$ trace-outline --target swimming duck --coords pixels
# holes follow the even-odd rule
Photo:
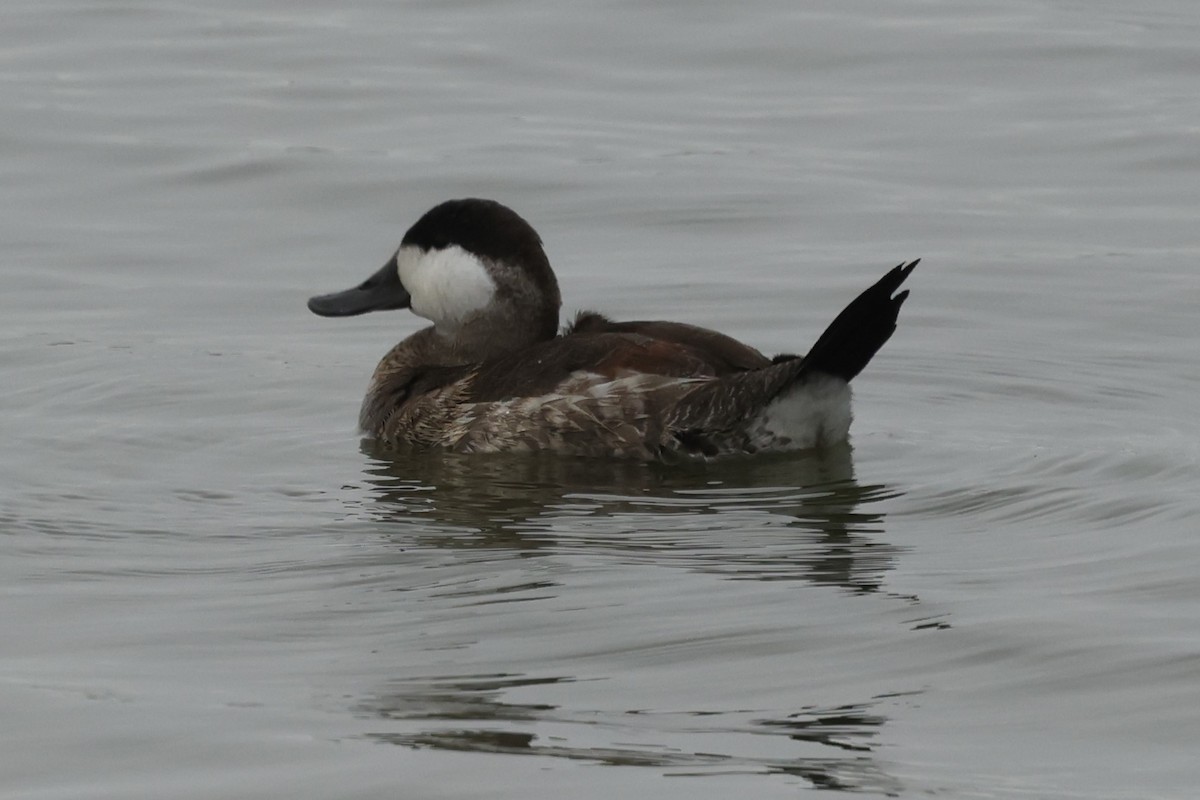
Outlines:
[[[907,291],[895,292],[919,261],[898,265],[855,299],[837,317],[804,356],[782,355],[771,358],[725,334],[688,324],[663,321],[618,322],[596,312],[581,312],[559,332],[560,290],[538,234],[518,213],[495,201],[472,198],[447,201],[429,210],[406,232],[397,251],[380,270],[354,289],[310,298],[308,308],[329,318],[404,307],[434,323],[393,346],[376,367],[360,411],[361,430],[389,445],[444,448],[455,452],[550,451],[564,454],[659,460],[816,448],[845,441],[851,420],[849,384],[893,333]]]

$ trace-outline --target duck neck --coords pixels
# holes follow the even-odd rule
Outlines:
[[[547,336],[545,331],[530,333],[528,329],[510,320],[482,320],[472,321],[448,331],[432,326],[424,328],[407,337],[391,349],[378,364],[375,373],[375,382],[401,371],[432,366],[456,366],[483,362],[526,347],[554,336],[553,329]]]

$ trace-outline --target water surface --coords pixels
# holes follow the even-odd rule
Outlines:
[[[827,790],[900,797],[1181,798],[1193,796],[1200,725],[1200,616],[1196,397],[1200,392],[1198,173],[1200,18],[1188,2],[782,3],[350,3],[9,2],[2,31],[0,346],[0,795],[15,797],[788,797]],[[517,209],[541,231],[571,311],[588,306],[625,318],[667,317],[718,327],[771,352],[803,350],[847,300],[899,260],[922,256],[897,334],[857,382],[852,445],[824,453],[679,468],[540,458],[397,457],[360,440],[352,425],[373,362],[419,322],[403,313],[324,321],[304,310],[305,297],[360,281],[386,260],[410,221],[439,200],[465,195],[493,196]]]

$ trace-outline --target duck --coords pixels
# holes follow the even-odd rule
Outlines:
[[[617,321],[596,311],[582,311],[560,330],[561,293],[539,234],[522,216],[497,201],[477,197],[442,201],[409,227],[396,251],[379,270],[353,289],[310,297],[307,308],[323,317],[347,317],[375,311],[407,309],[432,323],[401,340],[384,355],[373,372],[358,418],[361,432],[389,448],[440,449],[457,453],[546,452],[564,455],[664,462],[826,448],[846,442],[852,417],[850,384],[892,335],[909,290],[897,291],[920,260],[899,264],[848,304],[803,355],[785,354],[770,357],[728,335],[696,325],[667,321]]]

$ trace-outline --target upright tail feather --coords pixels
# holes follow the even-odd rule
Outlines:
[[[720,453],[723,447],[744,452],[751,449],[751,437],[745,425],[781,396],[823,374],[849,381],[859,373],[894,332],[900,307],[908,295],[907,291],[894,294],[918,263],[918,259],[893,269],[848,305],[828,327],[804,358],[778,358],[773,365],[759,369],[729,373],[716,380],[702,382],[680,399],[672,409],[666,426],[683,449],[708,454]]]
[[[919,259],[901,264],[891,270],[875,284],[863,292],[844,309],[827,328],[802,360],[799,375],[820,372],[850,381],[857,376],[894,332],[900,307],[909,294],[907,290],[894,294],[918,263]]]

